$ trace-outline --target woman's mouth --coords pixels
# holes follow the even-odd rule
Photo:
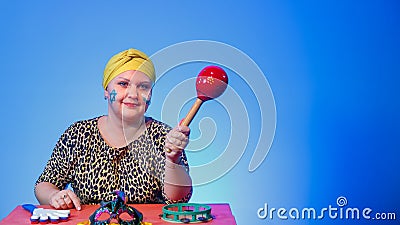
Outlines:
[[[138,103],[124,102],[122,103],[129,108],[134,108],[139,106],[139,104]]]

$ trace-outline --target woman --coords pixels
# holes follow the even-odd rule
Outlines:
[[[105,98],[108,102],[108,114],[91,119],[77,122],[71,125],[59,139],[43,172],[37,180],[35,188],[35,194],[40,204],[49,204],[57,209],[75,208],[80,210],[82,204],[94,204],[114,199],[112,191],[119,190],[125,192],[128,203],[161,203],[186,202],[190,199],[192,192],[191,178],[188,173],[189,168],[184,150],[188,143],[188,137],[190,130],[187,126],[178,126],[172,129],[167,125],[144,115],[150,103],[152,88],[156,78],[153,65],[149,58],[142,52],[135,49],[128,49],[117,54],[110,59],[104,70],[103,83]],[[66,189],[67,184],[71,184],[72,189]]]

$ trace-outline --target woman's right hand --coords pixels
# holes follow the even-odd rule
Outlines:
[[[74,192],[70,190],[63,190],[61,191],[55,192],[50,196],[49,200],[49,204],[56,209],[67,209],[74,208],[74,206],[77,210],[81,210],[81,207],[80,200]]]

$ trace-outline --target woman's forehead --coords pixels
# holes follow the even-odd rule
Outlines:
[[[132,81],[142,81],[151,82],[151,79],[144,73],[140,71],[132,70],[128,70],[118,75],[115,79],[122,79]]]

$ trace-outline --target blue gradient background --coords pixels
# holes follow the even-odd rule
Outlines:
[[[262,128],[257,122],[257,105],[248,88],[240,79],[232,78],[231,85],[246,101],[247,110],[252,113],[249,145],[240,161],[228,174],[213,182],[195,188],[192,202],[229,202],[238,224],[367,224],[397,224],[400,217],[400,166],[398,162],[400,154],[399,86],[400,64],[400,6],[398,1],[255,1],[226,2],[206,0],[186,2],[170,1],[154,1],[147,3],[128,1],[9,1],[1,3],[0,25],[1,33],[2,104],[0,137],[1,155],[0,218],[5,217],[16,206],[25,203],[37,203],[33,193],[33,185],[48,159],[59,136],[74,121],[105,114],[106,107],[101,86],[102,71],[107,60],[112,54],[129,47],[139,48],[150,55],[167,46],[184,41],[203,39],[222,42],[238,48],[254,60],[266,75],[275,97],[277,116],[276,137],[268,155],[256,172],[248,173],[248,166],[257,141],[257,130]],[[266,203],[271,207],[299,208],[312,207],[319,209],[331,205],[336,206],[338,196],[346,196],[349,207],[372,208],[374,212],[397,212],[397,221],[337,220],[301,220],[257,219],[256,211]],[[160,83],[154,97],[148,114],[159,119],[163,93]],[[203,65],[194,64],[175,69],[186,79],[196,75]],[[223,113],[213,115],[219,130],[226,126]],[[191,153],[189,161],[193,164],[201,163],[203,159]],[[208,108],[218,108],[218,104],[209,103]],[[197,117],[193,124],[199,123]]]

